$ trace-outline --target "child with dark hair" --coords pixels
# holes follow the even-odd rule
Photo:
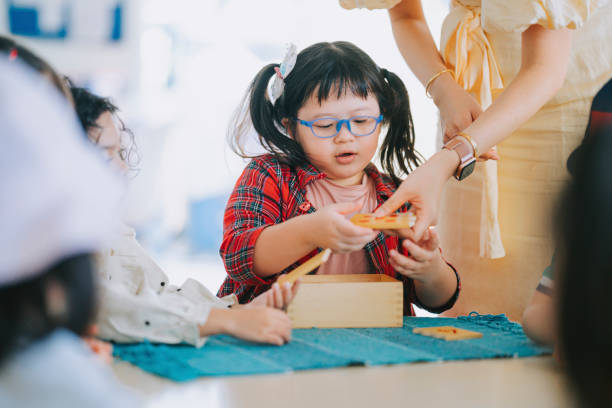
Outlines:
[[[438,313],[453,306],[460,289],[459,278],[455,270],[443,260],[435,231],[431,229],[419,243],[407,239],[409,231],[401,231],[400,238],[354,225],[346,217],[358,212],[371,213],[391,195],[399,183],[401,174],[406,174],[419,163],[419,156],[414,147],[414,132],[407,91],[399,76],[378,66],[368,55],[350,42],[316,43],[297,54],[294,46],[290,47],[282,64],[268,64],[260,70],[251,84],[245,104],[239,111],[231,141],[235,151],[244,157],[249,157],[244,148],[245,138],[252,124],[262,146],[270,153],[254,157],[242,173],[228,202],[224,218],[224,234],[220,252],[228,275],[218,295],[236,294],[242,303],[248,302],[270,287],[277,277],[304,262],[323,248],[334,250],[328,262],[318,269],[318,274],[379,273],[401,279],[404,285],[405,314],[413,315],[412,303]],[[376,152],[383,125],[385,129],[380,150],[382,168],[387,174],[381,173],[371,161]]]
[[[118,115],[119,110],[109,98],[104,98],[93,95],[87,89],[74,86],[70,80],[68,82],[78,118],[89,139],[102,149],[104,154],[109,162],[122,169],[133,168],[137,165],[138,159],[133,132],[126,127],[123,121]]]
[[[44,81],[21,64],[12,64],[0,59],[0,123],[2,127],[0,164],[0,205],[0,407],[133,407],[139,404],[114,378],[110,369],[95,358],[79,336],[85,335],[94,318],[97,302],[91,255],[104,246],[110,235],[121,195],[121,188],[92,148],[83,141],[71,107]]]
[[[287,315],[280,310],[290,304],[298,285],[281,287],[277,285],[271,290],[264,293],[248,307],[239,307],[234,296],[218,298],[199,282],[190,278],[180,287],[172,285],[164,272],[137,242],[134,229],[122,224],[121,234],[114,239],[111,246],[97,255],[97,268],[101,301],[97,318],[98,336],[104,339],[119,342],[151,341],[165,343],[187,343],[197,346],[204,345],[207,336],[222,333],[233,335],[243,339],[280,345],[290,340],[291,324]],[[127,170],[129,157],[122,145],[122,130],[126,128],[117,114],[118,109],[109,99],[97,96],[85,89],[72,86],[71,90],[79,119],[90,140],[103,149],[108,160],[114,165]]]
[[[612,384],[612,336],[610,292],[612,285],[612,242],[610,236],[612,229],[612,139],[612,79],[596,96],[593,102],[588,130],[583,143],[570,158],[569,165],[573,172],[573,177],[562,199],[558,219],[558,243],[557,260],[558,264],[557,299],[558,343],[570,382],[578,394],[582,406],[590,408],[612,406],[610,391]]]
[[[559,258],[561,254],[555,253],[550,265],[545,269],[529,304],[524,312],[522,322],[525,333],[536,342],[553,345],[557,342],[558,336],[557,319],[553,297],[555,296],[555,277],[559,272]],[[606,126],[608,131],[612,123],[612,79],[596,94],[593,100],[589,117],[589,121],[582,144],[570,155],[567,164],[570,175],[575,176],[578,169],[585,166],[584,160],[591,160],[585,152]],[[573,215],[560,213],[558,217],[561,225],[565,225],[566,217],[572,219]],[[601,176],[590,183],[601,183]],[[564,198],[562,208],[567,211],[567,204]],[[560,233],[561,241],[565,239],[564,231]],[[573,181],[573,186],[578,181]]]

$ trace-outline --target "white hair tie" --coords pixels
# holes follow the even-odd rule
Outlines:
[[[273,106],[283,92],[285,83],[285,79],[291,72],[295,66],[297,55],[297,48],[295,44],[289,43],[287,46],[287,50],[280,66],[275,68],[275,75],[273,76],[271,84],[268,91],[269,98]]]

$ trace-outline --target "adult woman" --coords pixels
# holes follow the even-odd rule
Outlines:
[[[396,1],[389,13],[398,47],[413,71],[425,86],[440,110],[445,143],[462,133],[455,143],[468,146],[472,156],[475,152],[469,138],[482,153],[497,145],[499,163],[490,160],[477,165],[474,174],[464,180],[447,182],[458,168],[470,165],[469,160],[461,161],[452,149],[443,149],[410,175],[397,192],[378,212],[383,213],[391,211],[405,201],[411,201],[419,216],[414,232],[418,238],[427,227],[438,220],[438,202],[442,202],[439,219],[440,233],[446,258],[464,273],[462,297],[450,314],[461,314],[476,310],[489,313],[506,313],[512,318],[519,318],[543,269],[551,261],[552,249],[548,223],[554,202],[566,179],[565,163],[568,155],[578,144],[586,126],[591,98],[612,74],[612,46],[600,38],[612,38],[612,27],[607,23],[612,16],[612,5],[607,2],[573,2],[562,0],[539,1],[467,0],[453,1],[442,30],[441,53],[437,50],[426,25],[420,0]]]

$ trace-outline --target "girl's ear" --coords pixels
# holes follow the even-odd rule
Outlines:
[[[281,121],[281,123],[285,131],[290,137],[291,138],[295,140],[295,137],[291,134],[288,124],[289,126],[289,122],[288,118],[283,118]]]

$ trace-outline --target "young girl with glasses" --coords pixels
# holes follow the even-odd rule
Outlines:
[[[380,273],[400,279],[404,285],[404,314],[413,315],[412,303],[437,314],[453,306],[460,289],[458,273],[441,257],[436,233],[432,229],[419,243],[408,240],[409,230],[400,231],[399,236],[353,225],[348,219],[354,213],[371,213],[391,195],[399,183],[399,177],[418,165],[420,156],[414,148],[414,133],[407,92],[401,80],[394,74],[377,66],[368,55],[350,42],[316,43],[297,54],[292,46],[282,64],[270,64],[261,69],[253,81],[230,133],[232,147],[239,155],[252,159],[238,180],[225,210],[223,243],[220,250],[228,275],[218,295],[236,294],[242,304],[248,302],[270,287],[279,275],[291,270],[325,248],[331,248],[333,252],[329,260],[317,270],[317,274],[343,274]],[[252,156],[244,149],[252,124],[267,155]],[[379,152],[384,175],[371,162],[378,148],[381,131],[384,135]],[[405,205],[399,212],[409,211]]]

